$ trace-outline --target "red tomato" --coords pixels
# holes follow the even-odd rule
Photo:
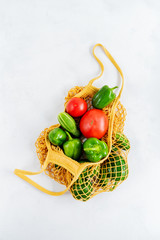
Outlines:
[[[80,129],[83,135],[87,138],[89,138],[94,137],[99,139],[103,137],[105,134],[108,128],[108,118],[102,110],[96,109],[92,109],[88,111],[87,111],[83,117],[81,118],[80,125]]]
[[[83,115],[87,110],[87,104],[83,99],[74,97],[72,98],[71,98],[67,104],[66,109],[67,113],[71,115],[73,117],[79,117]]]

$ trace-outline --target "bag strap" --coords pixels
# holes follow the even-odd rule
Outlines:
[[[101,71],[100,75],[90,80],[88,84],[82,91],[77,94],[76,93],[76,97],[80,97],[83,96],[86,90],[86,88],[90,88],[95,80],[99,79],[103,74],[104,70],[104,66],[103,64],[97,56],[96,57],[95,50],[98,46],[102,48],[108,58],[112,63],[118,71],[120,74],[122,82],[120,90],[118,96],[117,95],[115,102],[114,100],[113,110],[115,110],[117,104],[121,96],[124,84],[124,77],[121,69],[110,53],[108,51],[102,44],[99,43],[97,44],[93,47],[93,55],[95,59],[96,59],[100,66],[101,70]],[[66,108],[66,105],[65,106]]]
[[[99,43],[97,44],[93,47],[93,55],[99,64],[101,68],[101,72],[100,75],[96,77],[89,81],[89,84],[92,85],[94,81],[100,78],[103,74],[104,70],[104,66],[102,62],[100,60],[95,54],[95,51],[96,47],[100,46],[104,51],[106,55],[112,63],[116,68],[120,74],[122,79],[122,83],[120,91],[116,99],[116,100],[118,99],[119,100],[121,96],[124,84],[124,77],[121,69],[112,56],[108,51],[102,44]]]
[[[28,171],[17,169],[14,170],[15,175],[16,175],[30,184],[41,191],[47,194],[55,196],[59,196],[64,194],[64,193],[68,191],[73,184],[78,178],[79,176],[86,166],[86,164],[82,165],[81,165],[78,167],[76,172],[74,172],[73,176],[74,176],[71,182],[66,188],[66,189],[60,192],[55,192],[48,190],[45,188],[41,186],[34,181],[32,180],[28,177],[25,175],[37,175],[45,171],[49,163],[52,162],[54,163],[54,159],[53,161],[50,161],[50,156],[49,151],[46,158],[46,159],[43,166],[41,170],[37,172]],[[68,167],[66,164],[66,169],[68,169]],[[59,165],[61,165],[60,162]],[[65,164],[62,165],[65,166]]]
[[[64,190],[60,192],[54,192],[47,189],[41,186],[34,181],[32,180],[28,177],[25,175],[36,175],[41,173],[45,170],[43,168],[42,170],[38,172],[34,172],[26,171],[18,169],[15,169],[14,173],[19,177],[27,182],[39,190],[47,194],[54,196],[58,196],[62,195],[67,192],[72,185],[77,179],[76,176],[75,176],[68,187]]]

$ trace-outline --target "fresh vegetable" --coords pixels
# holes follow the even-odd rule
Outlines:
[[[87,110],[87,104],[83,99],[75,97],[74,97],[72,98],[71,98],[67,104],[66,109],[67,113],[71,115],[73,117],[79,117],[83,115]]]
[[[105,161],[101,166],[100,168],[99,181],[99,185],[103,188],[101,189],[105,190],[109,182],[109,178],[107,176],[107,166]]]
[[[111,156],[109,156],[107,165],[108,171],[107,177],[110,178],[112,179],[110,180],[120,181],[121,179],[121,181],[125,180],[125,179],[128,174],[128,166],[127,164],[122,156],[115,153],[111,154],[109,155]]]
[[[88,160],[92,162],[97,162],[101,160],[103,158],[107,156],[108,152],[108,147],[106,143],[95,138],[90,138],[86,140],[83,145],[83,149],[85,153]]]
[[[110,191],[111,191],[115,188],[119,181],[124,181],[128,176],[128,164],[127,164],[122,156],[114,153],[112,155],[111,153],[108,159],[107,166],[107,177],[111,179],[111,180],[115,180],[115,181],[114,185]]]
[[[87,201],[90,197],[92,194],[94,189],[93,188],[93,184],[95,180],[96,182],[96,178],[98,178],[100,167],[98,166],[92,166],[94,167],[89,167],[85,168],[76,181],[72,186],[70,190],[75,198],[76,199],[84,201]]]
[[[111,152],[115,152],[119,150],[118,149],[115,143],[114,145],[113,143],[112,147]]]
[[[130,149],[130,143],[126,136],[122,133],[116,133],[116,137],[115,135],[116,139],[116,143],[115,144],[120,148],[124,150],[126,150]]]
[[[128,174],[128,165],[125,161],[122,156],[115,153],[111,153],[109,156],[109,157],[106,162],[105,162],[101,165],[99,177],[99,183],[103,190],[104,190],[109,186],[110,180],[113,181],[113,180],[115,181],[112,187],[110,187],[110,191],[113,191],[118,183],[121,181],[123,181],[127,178]]]
[[[93,181],[93,177],[98,177],[100,169],[100,166],[99,165],[95,165],[97,166],[86,167],[80,175],[81,178],[83,178],[83,180],[88,181]]]
[[[74,135],[74,136],[79,137],[80,137],[80,132],[77,128],[75,120],[67,113],[65,112],[61,112],[63,113],[59,113],[58,118],[58,120],[61,126],[66,130]]]
[[[103,137],[105,134],[108,128],[108,118],[102,110],[96,109],[92,109],[88,111],[87,111],[81,119],[80,122],[80,129],[83,135],[87,138],[89,138],[94,137],[99,139]]]
[[[127,137],[122,133],[116,133],[115,138],[115,140],[112,146],[111,152],[113,153],[114,152],[118,151],[118,149],[121,149],[126,150],[130,149],[130,143]]]
[[[77,180],[73,185],[71,188],[71,192],[72,192],[74,197],[79,200],[86,201],[89,199],[93,191],[93,186],[91,182],[89,181],[86,182],[83,178],[83,177],[80,176]]]
[[[66,141],[67,136],[65,132],[60,128],[56,128],[52,130],[51,130],[48,135],[48,138],[49,140],[52,144],[60,146],[61,145]]]
[[[112,91],[117,88],[118,88],[117,86],[113,88],[110,88],[106,85],[105,85],[93,96],[92,100],[92,104],[94,108],[96,108],[101,109],[105,107],[109,104],[116,98],[116,94]]]
[[[81,163],[89,162],[88,159],[83,159],[78,162]]]
[[[78,160],[80,158],[82,150],[82,144],[80,140],[80,139],[77,138],[75,139],[74,140],[68,132],[66,132],[68,136],[68,138],[69,140],[64,143],[63,146],[64,151],[65,155],[66,155],[71,158],[75,160]]]

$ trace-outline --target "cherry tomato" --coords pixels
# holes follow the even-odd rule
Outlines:
[[[95,138],[99,139],[103,137],[108,129],[108,118],[102,110],[96,109],[92,109],[88,111],[87,111],[81,119],[80,122],[80,129],[83,135],[87,138],[95,137]]]
[[[87,104],[83,99],[74,97],[72,98],[71,98],[67,104],[66,109],[67,113],[71,115],[73,117],[79,117],[83,115],[87,110]]]

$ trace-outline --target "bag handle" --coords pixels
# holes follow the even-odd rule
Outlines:
[[[121,69],[110,53],[108,51],[102,44],[99,43],[97,44],[93,47],[93,55],[95,59],[96,59],[100,66],[101,70],[101,71],[100,75],[90,80],[87,86],[82,91],[77,94],[76,93],[76,97],[80,97],[86,94],[83,93],[85,93],[85,89],[91,87],[94,81],[100,78],[103,74],[104,70],[104,66],[103,64],[97,56],[96,57],[95,50],[98,46],[102,48],[108,58],[112,63],[118,71],[120,74],[122,81],[122,83],[118,96],[117,96],[115,101],[114,102],[113,108],[114,110],[121,96],[124,84],[124,77]]]
[[[108,51],[102,44],[99,43],[97,44],[93,47],[93,55],[99,64],[101,68],[101,72],[100,75],[96,77],[89,81],[89,85],[92,85],[94,81],[100,78],[103,74],[104,70],[104,66],[102,62],[100,60],[95,54],[95,51],[96,47],[100,46],[104,51],[106,55],[112,63],[116,68],[120,74],[122,79],[122,83],[121,88],[119,94],[116,99],[116,100],[118,99],[119,100],[121,96],[124,84],[124,77],[121,69],[112,56]]]
[[[34,172],[26,171],[18,169],[15,169],[14,173],[19,177],[27,182],[39,190],[47,194],[54,196],[58,196],[62,195],[68,191],[72,185],[77,179],[77,178],[75,175],[69,186],[64,190],[60,192],[54,192],[47,189],[38,184],[34,181],[32,180],[28,177],[25,175],[36,175],[44,171],[44,169],[38,172]]]
[[[67,160],[67,157],[63,158],[63,154],[57,153],[54,152],[54,156],[52,156],[52,150],[49,142],[47,136],[45,136],[45,139],[48,150],[47,156],[43,166],[41,170],[37,172],[25,171],[26,170],[15,169],[14,173],[16,175],[32,185],[36,188],[45,193],[50,194],[48,195],[58,196],[62,195],[69,190],[69,189],[78,178],[79,176],[82,172],[88,165],[88,163],[79,164],[79,163],[69,158]],[[35,182],[25,175],[36,175],[41,173],[46,170],[47,167],[50,162],[57,164],[63,167],[72,173],[74,177],[73,178],[70,184],[66,188],[66,189],[60,192],[54,192],[46,189]],[[110,147],[111,149],[112,141],[112,133],[114,117],[114,111],[115,109],[122,92],[124,83],[124,79],[123,74],[120,68],[114,59],[104,46],[101,44],[96,44],[93,49],[93,54],[95,58],[99,64],[101,68],[101,72],[99,76],[94,78],[89,82],[88,86],[92,85],[95,80],[99,79],[102,75],[104,71],[104,67],[102,63],[99,59],[95,54],[95,48],[98,46],[102,47],[102,48],[109,59],[119,72],[122,78],[122,83],[121,88],[119,94],[115,100],[112,109],[112,111],[110,119],[110,126],[108,132],[109,137],[110,135],[109,142]],[[91,162],[90,165],[94,165]],[[81,94],[83,91],[82,89]]]
[[[70,167],[71,163],[70,166],[67,161],[67,163],[60,164],[62,163],[59,160],[60,158],[56,160],[54,162],[54,159],[52,157],[52,152],[49,150],[47,154],[47,156],[43,166],[41,170],[37,172],[28,171],[17,169],[14,170],[14,174],[16,175],[30,184],[41,191],[47,194],[55,196],[59,196],[64,194],[64,193],[68,191],[73,184],[78,178],[82,171],[83,171],[87,164],[82,164],[80,165],[77,161],[77,168],[74,169]],[[56,163],[63,167],[64,167],[73,174],[74,177],[73,178],[71,182],[66,188],[66,189],[60,192],[54,192],[47,189],[41,186],[34,181],[30,179],[30,178],[25,175],[27,175],[31,176],[32,175],[37,175],[41,173],[46,170],[47,167],[50,162],[54,163]],[[59,155],[57,152],[57,156]],[[54,158],[56,159],[56,157]]]
[[[19,177],[27,182],[39,190],[47,194],[54,196],[58,196],[62,195],[67,192],[72,185],[77,179],[76,176],[75,176],[68,187],[64,190],[60,192],[54,192],[47,189],[41,186],[34,181],[32,180],[28,177],[25,175],[35,175],[39,174],[44,171],[44,169],[38,172],[34,172],[26,171],[18,169],[15,169],[14,173]]]

